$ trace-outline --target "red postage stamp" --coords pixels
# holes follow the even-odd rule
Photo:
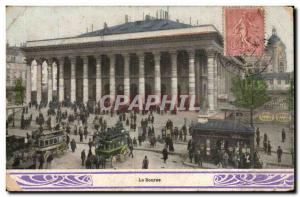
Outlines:
[[[224,30],[225,36],[224,45],[225,43],[224,50],[224,54],[228,56],[251,55],[255,56],[259,56],[263,54],[264,48],[264,10],[261,8],[249,8],[237,7],[235,8],[224,8]]]

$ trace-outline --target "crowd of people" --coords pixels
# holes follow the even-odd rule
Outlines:
[[[93,154],[92,148],[95,146],[97,136],[113,135],[114,129],[109,127],[106,118],[118,116],[118,121],[123,123],[128,127],[131,133],[136,133],[133,138],[129,137],[128,142],[128,157],[134,158],[134,154],[133,150],[137,147],[148,141],[151,148],[155,148],[159,142],[163,144],[162,155],[163,163],[167,162],[169,152],[175,152],[174,142],[188,142],[187,149],[187,154],[190,162],[202,167],[206,152],[195,146],[193,141],[187,139],[189,129],[185,123],[180,127],[176,127],[172,120],[168,120],[165,124],[164,128],[159,131],[154,128],[155,120],[154,113],[165,114],[160,110],[141,111],[141,114],[136,111],[127,112],[120,110],[101,110],[97,104],[91,106],[78,102],[73,102],[66,101],[60,102],[53,100],[48,103],[43,101],[39,104],[33,102],[29,104],[29,108],[34,108],[39,112],[35,118],[35,122],[41,130],[45,129],[49,130],[63,128],[66,134],[66,143],[71,152],[76,152],[77,147],[77,143],[87,143],[89,148],[86,155],[85,149],[81,151],[80,157],[81,161],[81,165],[88,169],[94,169],[105,168],[106,160],[104,156]],[[239,150],[228,151],[216,148],[211,151],[214,156],[214,162],[216,166],[226,168],[230,166],[237,168],[249,168],[252,159],[259,160],[258,152],[254,152],[254,158],[251,157],[249,152],[241,152]],[[264,133],[262,146],[260,141],[261,135],[258,127],[256,130],[256,147],[262,147],[265,153],[271,156],[272,150],[271,141],[266,133]],[[33,157],[39,164],[38,168],[50,168],[54,155],[49,153],[46,155],[41,154]],[[27,129],[31,127],[32,123],[33,115],[28,113],[28,108],[24,108],[21,115],[21,129]],[[278,163],[281,163],[283,151],[281,146],[277,146],[277,155]],[[146,155],[142,163],[142,168],[148,168],[149,164],[149,160]],[[286,143],[286,132],[282,128],[281,137],[282,143]],[[90,114],[94,114],[91,128],[89,122]],[[18,160],[22,157],[17,155],[14,166],[18,164]],[[44,108],[47,108],[47,112],[45,115],[40,111]],[[30,140],[29,134],[27,135],[28,141]],[[79,140],[76,143],[77,135]]]

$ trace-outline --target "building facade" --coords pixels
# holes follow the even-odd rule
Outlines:
[[[10,46],[8,43],[6,46],[6,96],[7,102],[12,103],[14,103],[14,91],[17,79],[21,79],[24,87],[26,86],[26,64],[24,52],[22,51],[20,47],[14,46]]]
[[[204,106],[213,111],[218,109],[219,102],[226,102],[230,100],[230,83],[233,73],[221,65],[219,58],[228,58],[223,56],[222,36],[213,25],[193,26],[165,19],[146,18],[145,20],[125,23],[120,25],[109,27],[106,23],[103,29],[83,34],[73,37],[32,41],[28,41],[24,49],[26,53],[27,67],[27,77],[26,92],[27,102],[36,101],[50,101],[55,97],[60,101],[68,100],[72,102],[77,101],[86,103],[90,101],[98,102],[103,95],[125,95],[131,98],[138,94],[146,101],[148,95],[195,95],[200,106]],[[239,60],[234,58],[233,64],[239,64]],[[42,75],[42,70],[47,70],[47,74]],[[32,80],[35,76],[37,80]]]

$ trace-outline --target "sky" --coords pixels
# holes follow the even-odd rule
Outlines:
[[[160,9],[169,10],[170,19],[176,21],[177,18],[180,22],[189,24],[191,19],[191,25],[213,24],[223,35],[223,7],[202,7],[192,6],[188,7],[180,6],[148,7],[144,6],[138,7],[130,6],[112,7],[84,6],[64,7],[66,6],[46,7],[33,6],[35,7],[6,7],[6,39],[9,44],[19,46],[20,44],[30,40],[36,40],[63,37],[75,36],[91,30],[93,25],[93,30],[102,29],[105,22],[110,26],[121,24],[125,22],[125,15],[129,15],[129,21],[143,20],[143,15],[149,14],[156,17],[156,12]],[[292,71],[294,63],[293,58],[294,33],[293,30],[293,16],[289,9],[282,7],[265,7],[265,38],[268,39],[272,33],[272,28],[275,27],[278,35],[286,46],[287,61],[288,67],[288,71]]]

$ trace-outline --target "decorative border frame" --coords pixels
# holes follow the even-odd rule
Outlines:
[[[65,170],[60,172],[43,170],[38,172],[35,170],[30,171],[24,170],[7,170],[7,187],[8,191],[293,191],[294,187],[295,177],[294,170],[255,170],[251,169],[247,170],[236,170],[224,169],[222,170],[181,170],[163,171],[159,170],[151,171],[140,171],[128,170],[124,171],[102,170],[72,170],[74,171]],[[191,177],[190,184],[177,185],[148,183],[143,185],[132,182],[128,179],[124,185],[124,180],[130,176],[150,176],[151,174],[166,180],[174,177],[178,180],[183,176],[187,176]],[[99,179],[104,180],[110,176],[115,176],[114,184],[111,182],[99,181]],[[206,180],[204,184],[197,182],[198,178]],[[123,182],[118,181],[120,178]],[[195,176],[197,177],[194,183]]]

